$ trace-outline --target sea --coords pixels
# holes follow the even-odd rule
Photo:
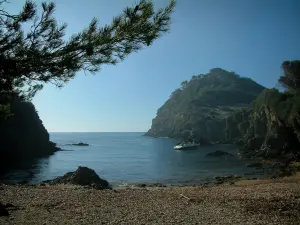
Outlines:
[[[56,133],[50,133],[50,140],[54,142],[64,151],[59,151],[49,157],[37,159],[19,164],[17,168],[11,170],[2,177],[2,181],[9,183],[38,183],[44,180],[53,179],[66,173],[71,171],[75,171],[79,166],[85,166],[95,170],[100,177],[110,182],[112,186],[123,186],[140,183],[159,183],[169,185],[192,185],[205,183],[213,181],[217,176],[238,175],[249,177],[259,177],[264,176],[264,172],[245,166],[252,161],[238,157],[238,148],[233,145],[224,145],[202,146],[200,148],[192,150],[174,150],[174,146],[178,141],[173,139],[165,138],[154,138],[142,135],[145,133],[107,133],[103,132],[95,133]],[[217,150],[227,152],[236,155],[236,157],[218,158],[220,157],[207,157],[206,155]],[[87,146],[73,146],[69,144],[79,143],[79,141],[90,144]]]

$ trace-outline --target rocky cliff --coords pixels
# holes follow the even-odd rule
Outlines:
[[[243,117],[239,113],[228,117],[227,121],[230,121],[229,131],[233,133],[231,141],[235,141],[241,145],[244,154],[251,157],[274,158],[285,158],[288,160],[292,160],[299,158],[300,140],[300,94],[282,93],[275,89],[265,89],[253,103],[253,108],[248,114]]]
[[[176,90],[166,102],[158,111],[151,128],[146,134],[150,136],[159,137],[163,136],[186,140],[191,139],[205,143],[235,143],[240,145],[243,154],[249,157],[274,158],[286,159],[288,161],[300,158],[300,92],[295,92],[287,91],[283,93],[275,89],[265,89],[260,85],[249,79],[241,77],[233,73],[220,69],[212,69],[208,74],[204,75],[195,76],[189,81],[182,82],[181,88]]]
[[[218,68],[210,70],[209,74],[202,74],[197,76],[193,76],[191,80],[182,82],[181,87],[173,92],[170,97],[160,109],[158,109],[156,118],[153,119],[152,126],[146,135],[157,137],[171,137],[181,139],[186,139],[191,138],[202,143],[225,142],[231,141],[240,137],[240,130],[246,129],[247,124],[241,124],[239,128],[236,125],[238,121],[248,117],[250,112],[249,109],[253,100],[263,91],[264,87],[260,85],[248,78],[244,78],[234,73]]]
[[[15,101],[11,105],[11,110],[12,116],[8,119],[0,121],[0,154],[1,162],[7,162],[8,159],[23,159],[50,155],[57,150],[54,143],[49,141],[49,135],[38,115],[33,104],[29,102]]]

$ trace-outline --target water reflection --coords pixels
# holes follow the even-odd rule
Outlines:
[[[22,159],[21,158],[15,159],[9,159],[4,162],[6,163],[1,164],[0,181],[4,183],[16,184],[19,183],[26,183],[30,182],[35,179],[37,175],[47,168],[48,168],[49,162],[49,157],[42,157],[44,158]]]

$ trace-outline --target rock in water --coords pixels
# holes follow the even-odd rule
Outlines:
[[[226,152],[220,151],[219,150],[211,153],[209,153],[205,156],[210,157],[220,157],[235,156],[231,154]]]
[[[56,179],[48,181],[44,181],[43,183],[46,183],[51,185],[66,184],[78,185],[89,186],[91,187],[99,190],[104,189],[110,189],[110,186],[107,180],[102,179],[97,175],[95,171],[87,167],[78,167],[78,169],[74,172],[69,172],[64,175],[65,176],[57,177]]]
[[[3,205],[0,201],[0,216],[9,216],[9,214],[5,206],[6,205]]]
[[[249,167],[262,168],[263,166],[264,165],[260,162],[252,162],[254,163],[250,163],[245,166],[247,167]]]
[[[89,146],[89,144],[81,142],[75,144],[71,144],[71,145],[78,146]]]

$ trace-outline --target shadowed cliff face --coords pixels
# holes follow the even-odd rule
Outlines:
[[[35,157],[46,156],[52,154],[56,149],[55,144],[49,141],[49,135],[38,115],[33,104],[29,102],[14,101],[11,105],[11,112],[13,115],[8,119],[0,121],[0,148],[1,162],[16,161]]]
[[[248,116],[234,120],[231,118],[235,116],[235,114],[227,119],[232,121],[230,128],[230,130],[237,130],[234,137],[231,141],[235,141],[242,145],[242,149],[245,155],[252,157],[275,158],[285,158],[288,160],[292,160],[299,158],[300,140],[300,112],[299,108],[300,98],[299,94],[281,93],[274,89],[265,89],[253,103],[253,108]],[[239,130],[235,127],[244,127]]]
[[[191,138],[197,141],[210,143],[215,142],[227,142],[239,137],[239,129],[245,129],[246,124],[242,124],[240,128],[236,127],[235,121],[240,119],[236,118],[227,119],[231,116],[236,113],[236,116],[247,117],[249,113],[246,109],[250,107],[250,104],[264,88],[264,87],[247,78],[243,78],[233,72],[229,72],[218,68],[211,70],[208,74],[204,75],[195,76],[189,81],[182,82],[181,88],[175,90],[166,102],[157,112],[157,116],[153,120],[151,128],[146,135],[158,137],[171,137],[181,139]]]

